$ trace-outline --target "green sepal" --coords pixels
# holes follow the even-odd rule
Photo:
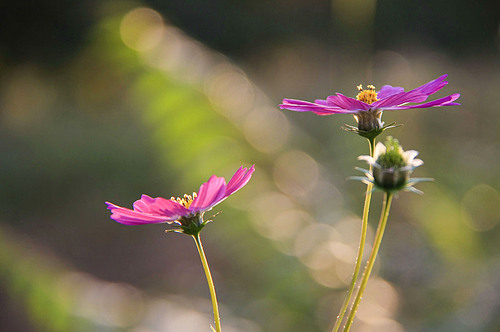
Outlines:
[[[175,223],[177,224],[174,228],[166,230],[167,234],[169,232],[181,233],[192,236],[197,236],[205,226],[207,224],[213,220],[209,220],[205,221],[203,219],[203,214],[198,214],[188,217],[184,217],[180,219]]]
[[[377,184],[374,180],[369,172],[365,172],[366,177],[360,176],[351,176],[346,179],[349,180],[354,180],[359,181],[365,184],[373,184],[372,192],[375,191],[382,191],[387,193],[396,195],[400,191],[407,191],[415,193],[420,195],[424,194],[424,192],[413,187],[414,184],[422,182],[430,182],[435,180],[432,178],[411,178],[408,182],[403,185],[397,187],[391,188],[385,188]]]
[[[181,225],[180,228],[184,234],[189,235],[195,236],[199,234],[202,229],[203,229],[205,225],[204,223],[198,224],[193,222],[186,226]]]
[[[389,124],[382,127],[378,129],[375,129],[368,131],[361,130],[356,127],[345,124],[340,128],[342,129],[351,132],[353,132],[361,136],[366,138],[371,141],[373,140],[384,131],[388,129],[397,127],[402,126],[402,124],[398,124],[394,123]]]
[[[366,174],[368,173],[369,175],[370,171],[369,170],[358,167],[355,167],[355,170],[359,171]]]
[[[411,185],[416,183],[425,182],[432,182],[435,180],[432,178],[411,178],[408,183],[409,184]]]
[[[359,176],[351,176],[346,179],[348,180],[353,180],[360,181],[364,183],[367,181],[372,182],[372,180],[368,179],[370,178]]]
[[[417,189],[410,185],[411,186],[408,186],[403,190],[407,191],[412,192],[416,194],[422,195],[425,193],[422,191]]]

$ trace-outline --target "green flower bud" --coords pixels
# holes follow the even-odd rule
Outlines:
[[[360,156],[358,159],[367,161],[372,167],[372,172],[365,172],[366,177],[362,180],[373,183],[377,189],[387,192],[396,192],[400,190],[407,190],[420,192],[411,186],[416,182],[427,181],[432,179],[411,179],[410,176],[415,168],[423,164],[423,161],[415,158],[419,153],[414,150],[404,151],[399,144],[398,140],[388,136],[385,144],[379,143],[375,146],[374,156]]]

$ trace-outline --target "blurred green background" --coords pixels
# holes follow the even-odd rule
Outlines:
[[[162,225],[127,227],[111,221],[104,200],[128,207],[144,193],[154,196],[177,196],[194,191],[213,174],[229,178],[239,166],[256,164],[256,172],[247,187],[213,210],[223,212],[202,232],[220,301],[224,331],[329,331],[340,306],[351,275],[358,243],[364,185],[345,179],[356,174],[357,155],[369,153],[366,141],[339,128],[345,123],[355,123],[348,115],[325,117],[277,110],[282,97],[313,100],[338,92],[354,97],[357,84],[394,85],[412,89],[447,72],[450,83],[437,97],[459,92],[462,106],[455,107],[384,113],[384,121],[405,124],[388,132],[399,139],[404,148],[418,150],[425,163],[414,176],[435,178],[435,182],[417,185],[426,195],[401,194],[394,204],[378,261],[352,331],[500,331],[500,146],[500,117],[496,105],[500,83],[499,56],[499,14],[496,1],[294,0],[259,1],[197,0],[143,1],[5,1],[0,4],[0,288],[0,331],[208,331],[212,318],[208,290],[194,244],[188,237],[165,233]],[[382,194],[373,195],[370,241],[379,212]]]

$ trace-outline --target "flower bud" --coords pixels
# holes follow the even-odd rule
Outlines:
[[[388,136],[385,144],[379,143],[376,145],[373,157],[367,156],[360,156],[358,159],[367,161],[372,167],[372,172],[367,174],[367,180],[375,185],[376,188],[387,192],[394,192],[402,189],[416,191],[412,186],[414,183],[430,179],[411,179],[410,175],[415,168],[423,164],[423,161],[415,158],[419,153],[414,150],[404,151],[399,144],[398,140]]]

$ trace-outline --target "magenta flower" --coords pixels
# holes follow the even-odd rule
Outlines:
[[[209,210],[246,185],[250,179],[255,169],[253,165],[250,169],[240,167],[227,184],[223,177],[211,176],[209,180],[201,185],[198,193],[194,192],[193,195],[186,195],[182,198],[174,198],[166,199],[161,197],[153,198],[147,195],[142,195],[140,199],[134,202],[133,206],[133,210],[126,208],[107,202],[106,203],[112,214],[111,219],[126,225],[138,225],[156,223],[175,223],[179,225],[181,229],[188,228],[192,226],[201,227],[206,224],[202,218],[204,213]]]
[[[333,96],[329,96],[324,100],[315,100],[314,103],[305,101],[290,99],[284,99],[279,108],[302,112],[312,112],[318,115],[345,114],[353,114],[358,124],[358,130],[368,132],[372,130],[380,130],[383,126],[381,119],[382,111],[402,110],[420,108],[461,105],[453,102],[461,96],[457,93],[432,101],[426,102],[427,98],[441,89],[448,83],[445,79],[448,75],[444,75],[417,88],[407,92],[401,87],[394,87],[390,85],[385,85],[376,93],[374,85],[368,85],[365,91],[360,84],[358,87],[359,92],[356,98],[347,97],[340,93]]]

